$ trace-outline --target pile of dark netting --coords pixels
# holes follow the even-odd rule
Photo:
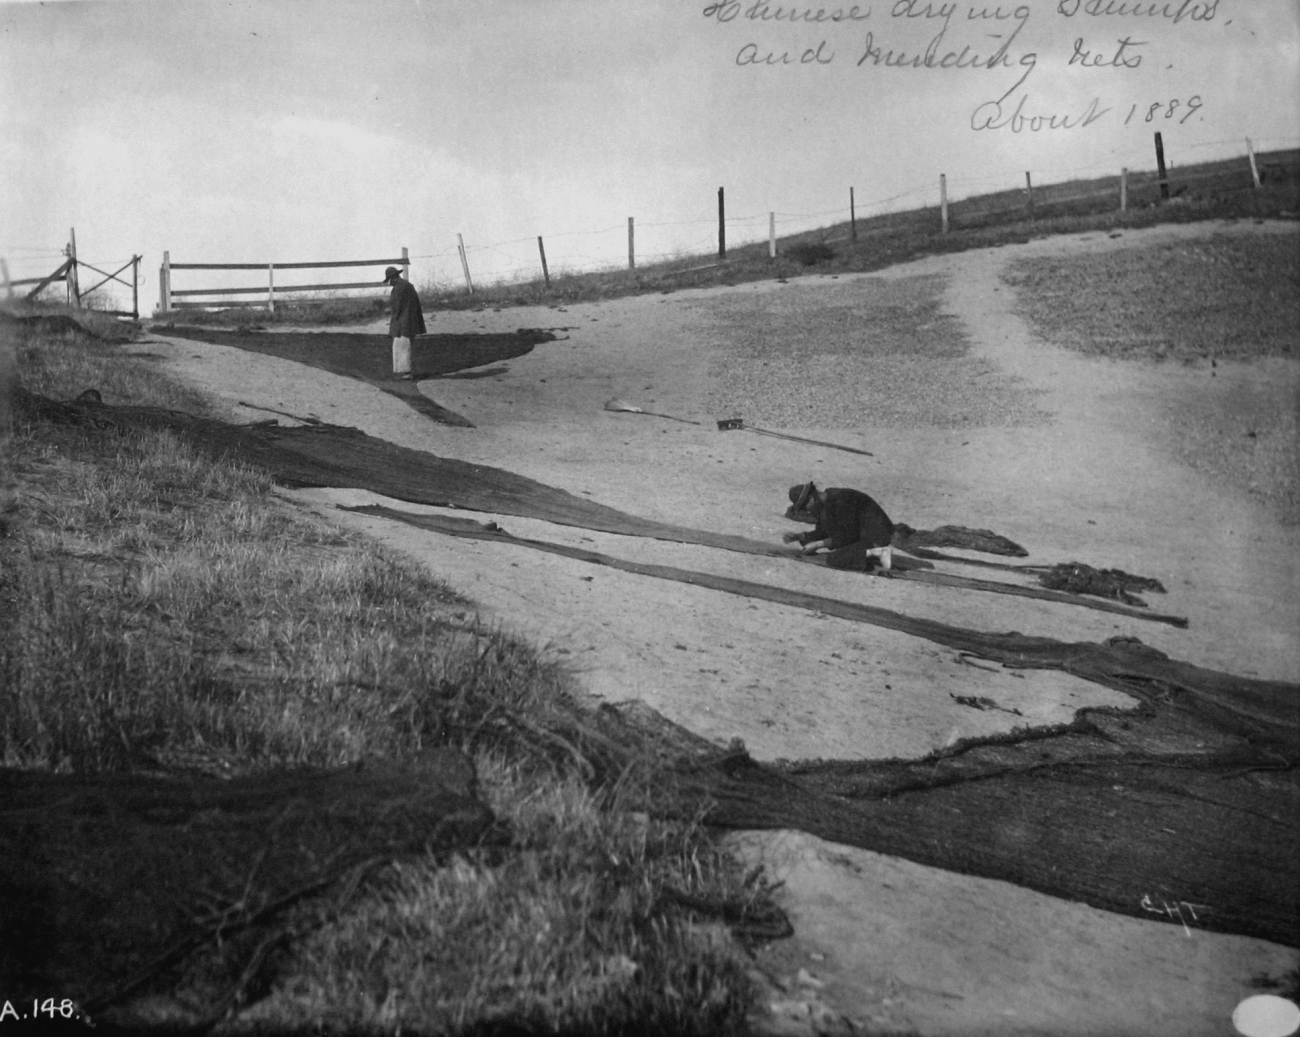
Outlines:
[[[931,549],[944,547],[965,549],[990,554],[1025,558],[1029,553],[1025,548],[1007,538],[986,529],[972,529],[964,526],[948,525],[938,527],[933,530],[916,530],[904,523],[895,523],[894,546],[926,558],[926,553],[922,549]]]
[[[879,608],[663,566],[635,570],[902,632],[1008,668],[1061,670],[1134,696],[1142,707],[1132,712],[1083,711],[1072,725],[967,742],[919,761],[809,761],[768,765],[753,761],[739,745],[726,753],[641,710],[607,708],[571,719],[554,744],[571,747],[595,782],[614,781],[635,754],[653,751],[660,764],[646,808],[664,816],[700,816],[722,828],[798,828],[828,839],[970,874],[996,878],[1124,914],[1300,945],[1300,914],[1293,868],[1300,854],[1300,686],[1241,677],[1183,663],[1130,637],[1079,643],[966,628]],[[159,410],[52,401],[20,393],[19,412],[31,420],[80,422],[110,434],[167,427],[213,455],[259,465],[288,485],[355,486],[417,503],[453,503],[462,508],[772,554],[780,548],[643,520],[496,469],[432,457],[337,427],[234,427]],[[447,534],[506,539],[525,549],[553,549],[465,519],[438,527],[435,517],[416,517]],[[593,564],[633,565],[591,552]],[[976,710],[985,705],[974,695],[958,699]]]
[[[917,530],[898,522],[892,546],[923,559],[941,560],[982,567],[1035,575],[1040,586],[1050,591],[1115,600],[1133,608],[1147,608],[1147,603],[1137,595],[1144,592],[1167,593],[1158,579],[1131,574],[1116,568],[1101,569],[1075,561],[1050,565],[1011,565],[966,557],[945,555],[934,548],[947,547],[998,555],[1025,557],[1029,552],[1014,542],[988,530],[949,525],[930,530]],[[788,512],[788,517],[803,518]]]
[[[1090,594],[1102,597],[1114,598],[1127,604],[1141,607],[1146,604],[1133,592],[1147,592],[1166,593],[1164,586],[1157,579],[1132,575],[1118,569],[1098,569],[1079,562],[1055,564],[1039,576],[1040,584],[1050,589],[1079,594]]]

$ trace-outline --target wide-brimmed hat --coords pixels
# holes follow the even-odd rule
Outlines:
[[[815,483],[810,481],[805,484],[793,485],[789,491],[789,497],[795,510],[803,510],[816,491]]]
[[[400,276],[401,272],[397,267],[390,266],[385,270],[384,283],[391,283],[392,281]]]

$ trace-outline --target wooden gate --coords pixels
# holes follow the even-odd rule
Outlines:
[[[400,258],[291,263],[171,263],[169,252],[165,252],[160,273],[160,310],[164,313],[183,308],[209,308],[218,304],[214,302],[177,301],[181,298],[264,295],[264,305],[269,312],[274,313],[276,298],[301,292],[385,287],[384,281],[368,281],[276,286],[275,279],[277,271],[292,270],[397,266],[409,280],[409,264],[408,249],[402,246]],[[254,287],[176,289],[172,287],[172,272],[178,270],[258,270],[267,272],[266,284]]]

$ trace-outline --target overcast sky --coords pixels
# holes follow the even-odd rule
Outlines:
[[[152,307],[163,249],[177,262],[284,262],[387,257],[408,246],[416,283],[461,277],[455,235],[463,234],[476,277],[539,273],[536,238],[543,235],[551,270],[626,262],[628,217],[635,217],[638,258],[716,248],[717,189],[725,186],[730,241],[766,237],[768,211],[776,211],[779,232],[846,220],[851,185],[860,214],[937,203],[940,172],[952,197],[1023,185],[1026,170],[1042,183],[1154,167],[1153,131],[1160,130],[1173,165],[1244,153],[1246,136],[1261,150],[1300,145],[1300,5],[1293,0],[1031,0],[1025,4],[813,1],[593,0],[103,0],[96,2],[0,3],[0,252],[15,279],[49,272],[74,226],[81,257],[99,265],[144,255],[143,299]]]

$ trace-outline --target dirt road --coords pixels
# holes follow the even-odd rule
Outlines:
[[[1182,226],[1058,239],[924,260],[880,274],[814,278],[565,307],[437,314],[432,332],[552,328],[561,337],[507,363],[420,383],[423,393],[474,422],[473,429],[436,425],[378,389],[276,358],[169,339],[153,346],[185,377],[226,398],[354,426],[403,445],[509,470],[645,517],[779,543],[788,486],[806,480],[868,490],[896,518],[921,529],[949,523],[990,528],[1028,547],[1031,562],[1081,561],[1158,578],[1169,591],[1152,608],[1189,617],[1186,631],[1074,607],[839,573],[786,561],[494,517],[510,532],[646,561],[772,583],[990,631],[1014,630],[1075,641],[1131,634],[1179,659],[1241,674],[1295,681],[1300,675],[1300,533],[1218,479],[1179,463],[1170,415],[1214,378],[1221,388],[1260,379],[1261,366],[1144,367],[1082,357],[1043,344],[1020,318],[999,272],[1010,258],[1081,249],[1126,248],[1224,228]],[[1083,706],[1130,704],[1126,696],[1063,674],[978,667],[935,644],[829,617],[623,573],[508,545],[459,540],[333,509],[335,504],[390,503],[356,491],[312,490],[291,495],[398,548],[479,602],[486,617],[539,643],[570,666],[594,699],[640,699],[672,720],[721,744],[739,736],[757,759],[918,757],[963,737],[1069,720]],[[1122,918],[997,883],[943,873],[789,832],[738,837],[737,847],[782,879],[797,937],[771,949],[764,965],[790,989],[773,988],[774,1026],[835,1028],[848,1019],[897,1033],[1231,1033],[1230,1013],[1253,977],[1294,968],[1294,951],[1166,922]],[[844,354],[831,328],[816,347],[818,323],[833,315],[846,328],[871,328],[873,299],[938,291],[937,329],[961,332],[965,352],[949,364],[890,354]],[[810,332],[797,366],[745,350],[745,308],[772,322],[780,312],[805,312]],[[737,431],[719,432],[715,420],[737,415],[750,424],[872,451],[869,457]],[[701,424],[603,409],[612,397]],[[1296,363],[1265,365],[1270,383],[1300,387]],[[868,386],[855,422],[844,421],[846,386]],[[1231,233],[1296,233],[1293,225],[1241,225]],[[1000,708],[973,710],[955,696],[987,698]],[[909,370],[961,373],[961,378],[915,377]]]

